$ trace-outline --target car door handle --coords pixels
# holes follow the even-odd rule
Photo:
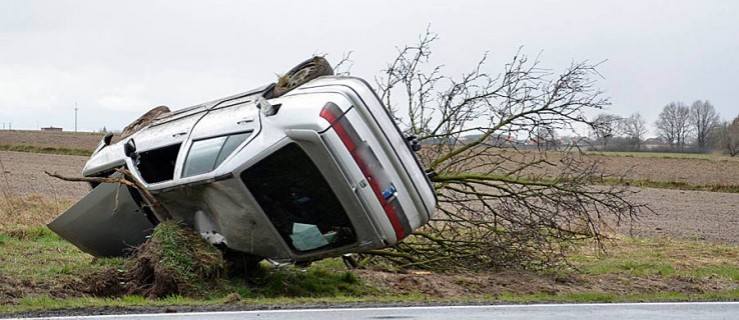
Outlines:
[[[237,121],[238,126],[239,125],[242,125],[253,122],[254,120],[254,118],[244,118],[244,119]]]

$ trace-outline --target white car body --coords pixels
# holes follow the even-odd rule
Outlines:
[[[158,119],[148,126],[114,144],[101,144],[83,169],[83,176],[109,176],[116,168],[126,167],[169,212],[177,220],[183,221],[213,243],[256,256],[284,262],[310,261],[332,256],[381,248],[395,244],[432,219],[436,202],[435,192],[408,141],[402,134],[371,87],[362,79],[340,76],[325,76],[308,82],[278,98],[264,99],[264,88],[173,112]],[[145,206],[134,190],[123,197],[116,193],[117,208],[109,204],[113,192],[121,193],[121,188],[98,186],[93,191],[49,227],[93,255],[117,255],[127,246],[143,241],[151,228],[144,217]],[[99,217],[111,211],[124,211],[128,220],[112,222]],[[127,156],[125,151],[127,143],[136,150]]]

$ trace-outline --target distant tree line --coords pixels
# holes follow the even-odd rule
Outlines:
[[[707,153],[715,150],[724,152],[734,156],[739,153],[739,115],[732,121],[722,121],[714,106],[708,100],[697,100],[689,106],[679,101],[671,102],[665,105],[654,124],[654,128],[661,144],[660,146],[650,146],[652,150],[658,151]],[[594,149],[613,151],[643,151],[646,140],[647,126],[645,120],[639,113],[635,113],[628,117],[622,117],[614,114],[600,113],[593,120],[594,125],[591,131],[591,137]]]
[[[601,150],[624,151],[637,151],[641,150],[647,131],[646,122],[642,116],[638,113],[634,113],[628,117],[622,117],[617,115],[605,113],[601,113],[595,117],[593,121],[592,134],[594,147]]]

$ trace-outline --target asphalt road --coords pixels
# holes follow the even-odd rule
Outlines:
[[[549,304],[525,305],[454,306],[413,307],[393,308],[312,309],[195,313],[177,313],[92,316],[41,318],[32,319],[90,319],[163,320],[178,319],[217,319],[221,320],[240,319],[258,319],[303,320],[346,319],[356,320],[365,319],[420,319],[439,320],[453,319],[457,320],[468,319],[525,319],[529,320],[548,319],[588,320],[595,319],[642,320],[657,319],[739,319],[739,302],[706,302],[704,303],[635,303],[613,304]]]

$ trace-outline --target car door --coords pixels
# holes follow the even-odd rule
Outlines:
[[[141,210],[132,196],[127,186],[114,183],[102,183],[96,187],[87,195],[55,220],[47,225],[50,229],[85,252],[98,257],[112,257],[125,255],[131,247],[143,243],[153,230],[154,226]]]

